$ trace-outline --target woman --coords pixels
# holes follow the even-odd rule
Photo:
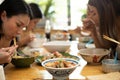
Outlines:
[[[21,47],[25,46],[32,41],[33,41],[34,37],[35,39],[35,34],[34,36],[33,31],[36,25],[40,20],[40,18],[41,20],[43,16],[41,10],[37,4],[35,3],[30,3],[29,5],[31,9],[33,16],[32,14],[32,19],[31,19],[29,24],[26,28],[26,30],[18,37],[20,37],[18,41],[19,48],[20,47]]]
[[[114,52],[111,53],[114,53],[116,49],[117,45],[117,44],[110,41],[104,39],[103,36],[104,35],[108,36],[116,40],[120,40],[119,35],[118,36],[119,32],[118,30],[120,26],[118,25],[117,20],[118,15],[120,15],[116,10],[116,9],[120,7],[118,5],[117,7],[113,6],[117,4],[120,5],[120,4],[115,2],[118,0],[111,1],[113,0],[89,0],[88,2],[87,17],[87,18],[83,20],[84,27],[82,28],[91,32],[91,35],[94,40],[94,42],[97,48],[103,48],[110,49]]]
[[[3,0],[3,1],[0,5],[0,54],[3,56],[0,56],[0,64],[7,63],[9,63],[11,60],[12,55],[13,57],[14,50],[18,47],[16,46],[8,47],[12,45],[11,43],[14,38],[22,32],[22,29],[28,25],[30,20],[30,16],[31,14],[29,6],[28,6],[24,0]]]

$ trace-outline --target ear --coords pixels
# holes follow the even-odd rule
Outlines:
[[[1,14],[1,19],[3,22],[7,19],[7,15],[6,11],[3,11]]]

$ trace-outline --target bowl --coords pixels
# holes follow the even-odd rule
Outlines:
[[[87,48],[85,47],[86,43],[80,42],[77,44],[78,49],[80,49]]]
[[[116,61],[118,62],[116,64],[114,59],[105,59],[103,60],[102,61],[102,68],[103,72],[107,73],[112,72],[119,72],[120,70],[120,60]]]
[[[79,52],[80,56],[81,55],[83,59],[87,61],[88,64],[101,64],[101,61],[111,52],[109,50],[101,48],[87,48],[85,49],[80,49]]]
[[[68,54],[70,53],[65,53],[53,52],[55,53],[51,53],[47,55],[42,56],[38,56],[35,60],[36,63],[41,66],[41,62],[48,59],[59,58],[69,58],[74,59],[78,61],[80,61],[81,60],[79,56]]]
[[[47,51],[52,52],[58,51],[59,52],[64,52],[70,48],[71,43],[68,41],[53,41],[44,43],[43,42],[43,46]]]
[[[84,42],[85,43],[89,42],[92,38],[89,36],[81,36],[83,37],[79,37],[79,42]]]
[[[59,80],[66,80],[69,76],[76,68],[77,67],[79,66],[79,62],[77,60],[68,58],[55,58],[53,59],[49,59],[42,62],[42,66],[52,75],[54,79]],[[64,63],[66,63],[66,67],[64,64]],[[64,67],[62,66],[64,65]]]
[[[13,57],[11,63],[16,67],[22,68],[25,67],[30,67],[30,66],[34,61],[34,57],[28,57],[16,56],[18,57]]]
[[[47,41],[46,40],[45,38],[36,38],[27,45],[32,48],[37,48],[42,47],[42,44]]]

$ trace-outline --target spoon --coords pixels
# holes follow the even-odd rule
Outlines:
[[[93,43],[93,39],[90,39],[86,44],[86,46],[91,45],[89,44]]]
[[[118,56],[117,52],[115,52],[114,63],[117,64],[117,54]]]
[[[86,44],[86,45],[89,44],[93,43],[93,39],[90,39]]]

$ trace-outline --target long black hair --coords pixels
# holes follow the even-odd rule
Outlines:
[[[42,18],[43,16],[42,12],[38,4],[34,3],[30,3],[29,5],[31,9],[32,13],[33,14],[32,19],[38,18]]]
[[[101,36],[102,39],[102,35],[106,35],[113,38],[117,40],[117,38],[118,40],[116,31],[117,29],[116,24],[115,20],[116,22],[116,15],[115,10],[113,4],[111,0],[89,0],[88,4],[92,6],[96,7],[96,8],[98,12],[100,24],[99,29]],[[116,44],[112,42],[108,41],[107,41],[109,45],[110,43],[110,46],[115,48],[116,46]]]
[[[120,16],[120,0],[111,0],[113,4],[115,10],[116,16]]]
[[[30,8],[27,3],[23,0],[5,0],[1,3],[3,4],[0,4],[0,17],[3,11],[6,11],[7,15],[8,19],[9,18],[16,15],[22,14],[26,14],[31,18],[32,15],[31,12]],[[1,19],[1,16],[0,19],[0,38],[2,34],[2,23],[3,23]]]
[[[92,6],[96,7],[96,8],[98,12],[99,16],[100,20],[99,18],[100,22],[100,31],[101,35],[106,34],[106,35],[110,35],[112,38],[113,36],[115,40],[115,35],[114,37],[115,34],[114,30],[115,26],[115,10],[114,10],[112,2],[109,0],[89,0],[88,4],[92,5]]]

